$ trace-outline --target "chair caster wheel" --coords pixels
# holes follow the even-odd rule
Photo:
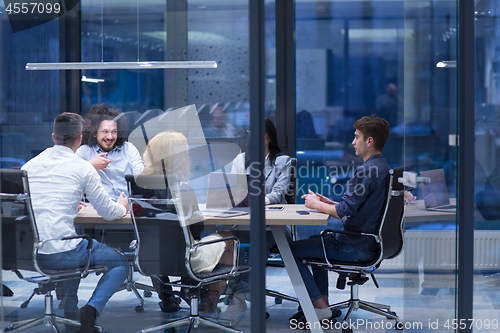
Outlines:
[[[341,332],[346,333],[353,333],[353,330],[350,328],[346,328]]]
[[[140,313],[144,312],[144,307],[142,305],[138,305],[135,307],[135,311],[138,313]]]
[[[395,329],[398,330],[403,330],[404,328],[404,322],[398,321],[400,322],[396,322]]]
[[[5,332],[9,332],[15,329],[12,327],[7,327],[2,331]]]
[[[266,318],[267,320],[270,316],[270,315],[267,311],[266,313]]]
[[[332,318],[336,318],[341,316],[342,315],[342,311],[337,309],[336,310],[332,310]]]
[[[144,297],[152,297],[152,292],[148,290],[143,292]]]
[[[282,304],[283,300],[282,298],[276,297],[274,301],[276,305],[277,304]]]
[[[395,316],[398,315],[393,311],[388,311],[389,313]],[[388,319],[392,319],[394,318],[386,317]]]

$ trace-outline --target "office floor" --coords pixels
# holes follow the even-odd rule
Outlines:
[[[450,325],[455,313],[455,278],[454,274],[412,272],[408,273],[380,271],[375,275],[381,289],[377,289],[371,281],[360,287],[360,297],[368,301],[389,304],[405,323],[405,332],[450,332],[455,331],[445,326],[447,319]],[[145,312],[136,314],[134,307],[138,303],[132,292],[121,291],[112,297],[103,314],[96,320],[108,333],[139,332],[141,329],[158,325],[176,316],[188,313],[187,305],[183,303],[183,309],[177,314],[167,315],[160,312],[156,293],[145,301]],[[474,304],[476,324],[481,323],[482,328],[474,329],[474,332],[497,332],[500,328],[494,329],[492,320],[500,318],[500,275],[475,274]],[[0,327],[5,328],[11,320],[39,315],[43,311],[44,301],[42,296],[35,296],[26,309],[19,308],[32,292],[33,285],[19,280],[16,275],[11,272],[2,271],[3,283],[11,288],[15,293],[13,297],[2,297],[3,322]],[[290,324],[289,317],[297,311],[297,303],[286,301],[276,305],[274,298],[266,297],[267,311],[270,315],[266,322],[266,331],[274,333],[289,332],[298,326]],[[387,329],[388,325],[393,325],[394,321],[359,310],[351,317],[359,323],[355,332],[392,332],[393,328]],[[293,295],[293,289],[284,268],[268,267],[267,278],[268,288]],[[98,278],[94,276],[90,276],[81,282],[79,293],[81,307],[90,296]],[[336,274],[330,273],[330,302],[341,301],[349,298],[349,288],[341,292],[335,288]],[[234,327],[250,333],[250,309]],[[29,332],[54,332],[50,327],[41,326],[29,330]],[[150,280],[135,273],[137,281],[149,284]],[[200,327],[193,332],[216,332],[216,330]],[[58,301],[55,301],[56,313],[62,315],[62,311],[57,309]],[[334,327],[324,332],[341,332]],[[225,311],[226,305],[220,302],[221,311]],[[187,327],[182,327],[175,332],[185,332]],[[63,325],[60,332],[66,332]],[[485,328],[488,322],[490,329]]]

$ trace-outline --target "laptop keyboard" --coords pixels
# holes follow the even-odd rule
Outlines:
[[[250,213],[249,212],[249,207],[235,207],[231,208],[226,208],[228,209],[220,208],[209,208],[201,211],[206,216],[224,217],[235,216],[241,215]]]
[[[435,211],[455,211],[456,209],[456,205],[455,205],[449,204],[451,205],[435,206],[437,207],[428,208],[428,210]]]
[[[436,208],[441,209],[452,210],[456,209],[456,205],[450,205],[452,204],[448,205],[447,205],[435,207]]]

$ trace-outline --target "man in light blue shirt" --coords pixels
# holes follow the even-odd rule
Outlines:
[[[115,109],[110,109],[106,103],[94,105],[86,117],[86,122],[82,141],[83,145],[78,148],[76,155],[89,162],[94,166],[101,178],[103,186],[110,197],[116,201],[121,192],[127,192],[127,184],[125,178],[125,174],[140,174],[143,168],[144,163],[140,154],[136,147],[131,143],[127,141],[127,128],[124,115]]]

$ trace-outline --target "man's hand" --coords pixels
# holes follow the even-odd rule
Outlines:
[[[78,212],[84,207],[86,207],[86,204],[82,201],[80,201],[80,202],[77,208],[78,208]]]
[[[406,204],[410,204],[414,202],[416,200],[416,196],[415,196],[409,191],[405,191],[404,194],[404,200]]]
[[[325,203],[335,205],[339,203],[337,202],[336,202],[318,193],[315,194],[319,197],[320,201],[324,202]]]
[[[300,197],[303,199],[305,199],[305,206],[308,208],[314,209],[318,209],[320,205],[320,197],[310,190],[309,189],[309,194],[305,194]]]
[[[130,211],[129,210],[128,200],[125,196],[124,192],[121,192],[121,193],[118,199],[117,198],[117,203],[121,204],[122,205],[126,208],[126,212]]]
[[[336,206],[338,203],[327,198],[322,195],[313,192],[309,189],[309,194],[304,194],[301,198],[305,199],[305,206],[308,208],[315,209],[320,212],[328,214],[336,218],[340,218],[339,217],[336,211]]]
[[[93,158],[93,159],[89,161],[94,167],[95,169],[100,170],[107,170],[107,165],[112,161],[103,157],[104,156],[108,154],[106,153],[101,153],[97,155]]]

